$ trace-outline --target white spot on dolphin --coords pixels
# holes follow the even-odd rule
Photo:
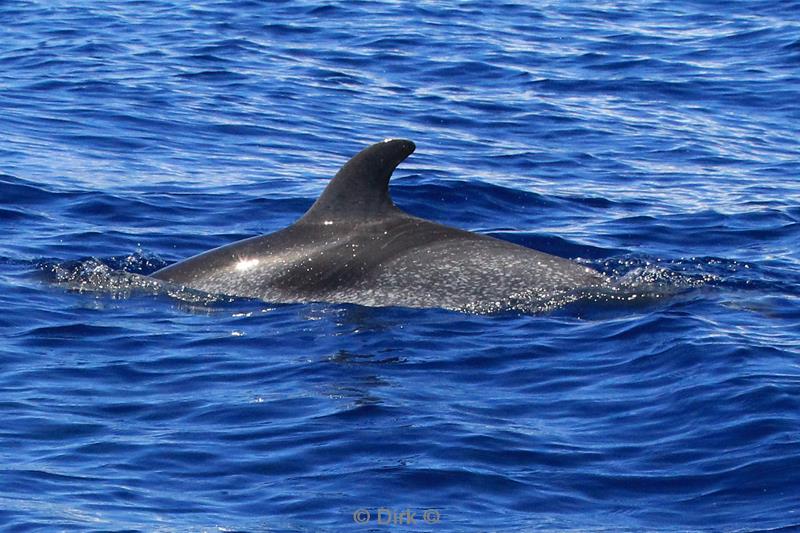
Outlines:
[[[259,264],[260,260],[256,258],[251,259],[242,259],[236,263],[235,268],[236,271],[245,271],[249,270],[253,268]]]

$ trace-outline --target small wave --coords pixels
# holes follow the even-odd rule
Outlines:
[[[634,289],[647,287],[652,289],[681,290],[696,288],[720,282],[723,278],[723,273],[729,273],[744,265],[736,261],[714,258],[697,258],[664,260],[632,256],[624,256],[603,260],[594,265],[602,272],[617,280],[616,284],[621,288]]]
[[[127,299],[135,296],[154,295],[166,295],[183,303],[208,307],[218,302],[231,301],[229,298],[163,282],[147,275],[167,264],[157,258],[138,251],[128,256],[117,256],[104,259],[93,257],[72,261],[61,262],[53,261],[42,261],[37,264],[37,269],[43,274],[45,282],[81,293],[97,293],[107,295],[114,299]]]
[[[733,262],[715,259],[675,260],[653,260],[645,258],[628,256],[593,262],[585,262],[610,277],[612,281],[608,286],[586,287],[544,297],[523,297],[509,303],[506,310],[510,310],[533,314],[550,313],[561,310],[573,315],[584,316],[590,312],[616,310],[628,310],[649,306],[675,296],[706,287],[715,287],[723,281],[722,271],[730,268]],[[721,272],[708,272],[712,267]]]

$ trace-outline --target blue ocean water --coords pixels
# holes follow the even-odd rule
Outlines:
[[[791,531],[800,526],[800,3],[795,1],[501,2],[76,1],[0,1],[0,423],[0,526],[12,531]],[[389,136],[414,139],[418,151],[396,171],[391,190],[397,204],[417,215],[581,261],[616,278],[675,290],[675,295],[639,304],[578,304],[544,312],[474,315],[434,309],[376,308],[331,304],[277,305],[249,300],[189,298],[131,285],[128,273],[145,274],[209,248],[287,226],[308,208],[338,167],[361,148]]]

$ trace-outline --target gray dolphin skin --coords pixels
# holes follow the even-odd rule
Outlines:
[[[608,286],[610,279],[589,268],[568,260],[494,238],[442,225],[409,215],[395,206],[389,194],[389,180],[395,168],[416,149],[412,141],[395,139],[377,143],[361,151],[342,167],[310,209],[293,224],[272,234],[250,238],[214,249],[157,271],[152,277],[189,288],[217,294],[256,298],[275,303],[315,302],[352,303],[364,305],[444,308],[472,312],[485,312],[517,306],[522,302],[552,300],[587,288]]]

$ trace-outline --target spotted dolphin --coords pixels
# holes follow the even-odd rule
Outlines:
[[[593,287],[608,286],[609,279],[592,269],[569,260],[491,237],[443,225],[407,214],[394,204],[389,193],[389,181],[394,169],[416,149],[412,141],[393,139],[377,143],[362,150],[341,168],[309,210],[293,224],[276,232],[239,241],[203,253],[157,271],[152,276],[160,280],[211,293],[256,298],[275,303],[312,302],[351,303],[372,306],[433,307],[477,312],[501,309],[524,302],[542,302]]]

